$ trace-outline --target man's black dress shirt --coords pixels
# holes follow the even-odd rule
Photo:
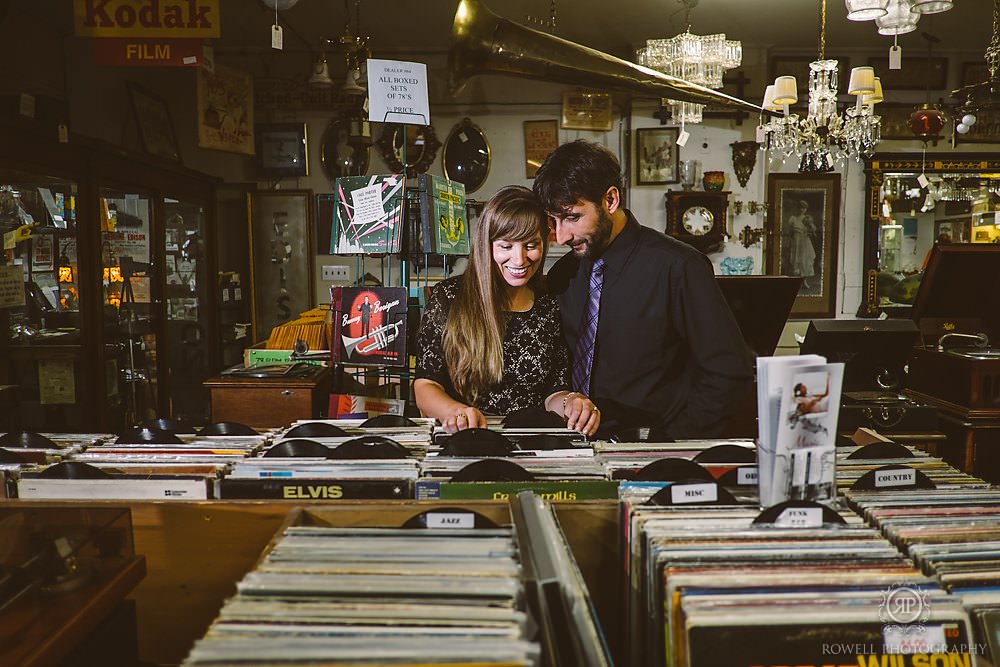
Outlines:
[[[602,254],[605,264],[590,394],[602,413],[602,431],[626,427],[650,426],[669,439],[716,437],[722,433],[736,405],[745,399],[752,376],[751,362],[741,332],[715,280],[710,260],[693,247],[639,224],[628,210],[626,226]],[[549,291],[559,297],[563,327],[570,354],[574,355],[588,297],[592,261],[567,254],[557,262],[548,275]]]

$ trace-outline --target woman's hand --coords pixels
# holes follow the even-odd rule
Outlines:
[[[576,392],[572,392],[564,397],[563,416],[567,423],[567,427],[589,436],[593,435],[597,430],[600,423],[600,409],[586,396]]]
[[[449,414],[441,419],[442,426],[449,433],[454,433],[458,431],[470,428],[487,428],[487,422],[484,414],[474,407],[468,406],[460,405]]]

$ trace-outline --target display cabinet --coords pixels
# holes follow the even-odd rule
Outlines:
[[[6,241],[0,261],[0,293],[7,295],[0,305],[0,385],[12,385],[17,408],[1,418],[0,430],[114,430],[157,417],[182,417],[194,421],[209,419],[209,402],[200,382],[219,371],[218,327],[214,225],[217,180],[166,161],[130,154],[98,142],[75,137],[66,143],[56,143],[15,128],[0,127],[0,139],[6,148],[0,156],[0,230]]]

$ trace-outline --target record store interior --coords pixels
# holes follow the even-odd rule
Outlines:
[[[6,90],[0,102],[0,667],[405,666],[552,667],[1000,666],[1000,0],[398,0],[0,0]]]

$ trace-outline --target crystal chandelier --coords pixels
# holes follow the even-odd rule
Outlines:
[[[798,102],[796,79],[791,76],[780,76],[766,90],[762,106],[767,110],[784,112],[780,117],[774,118],[762,126],[764,149],[776,151],[784,160],[794,154],[800,157],[799,172],[827,172],[842,164],[849,158],[859,159],[871,154],[880,140],[880,117],[874,114],[874,106],[883,100],[881,84],[871,67],[852,68],[848,93],[856,96],[856,103],[841,116],[837,111],[838,62],[825,59],[826,0],[821,0],[821,24],[819,50],[819,59],[810,63],[807,116],[804,118],[789,112],[789,106]]]
[[[638,63],[672,76],[713,89],[722,88],[724,71],[741,66],[742,60],[742,46],[739,41],[729,40],[721,33],[701,36],[690,33],[690,24],[685,32],[668,39],[647,40],[646,45],[636,50],[636,59]],[[670,108],[673,120],[678,123],[701,123],[704,105],[673,100],[665,100],[665,104]],[[693,3],[689,0],[684,0],[689,15]]]

